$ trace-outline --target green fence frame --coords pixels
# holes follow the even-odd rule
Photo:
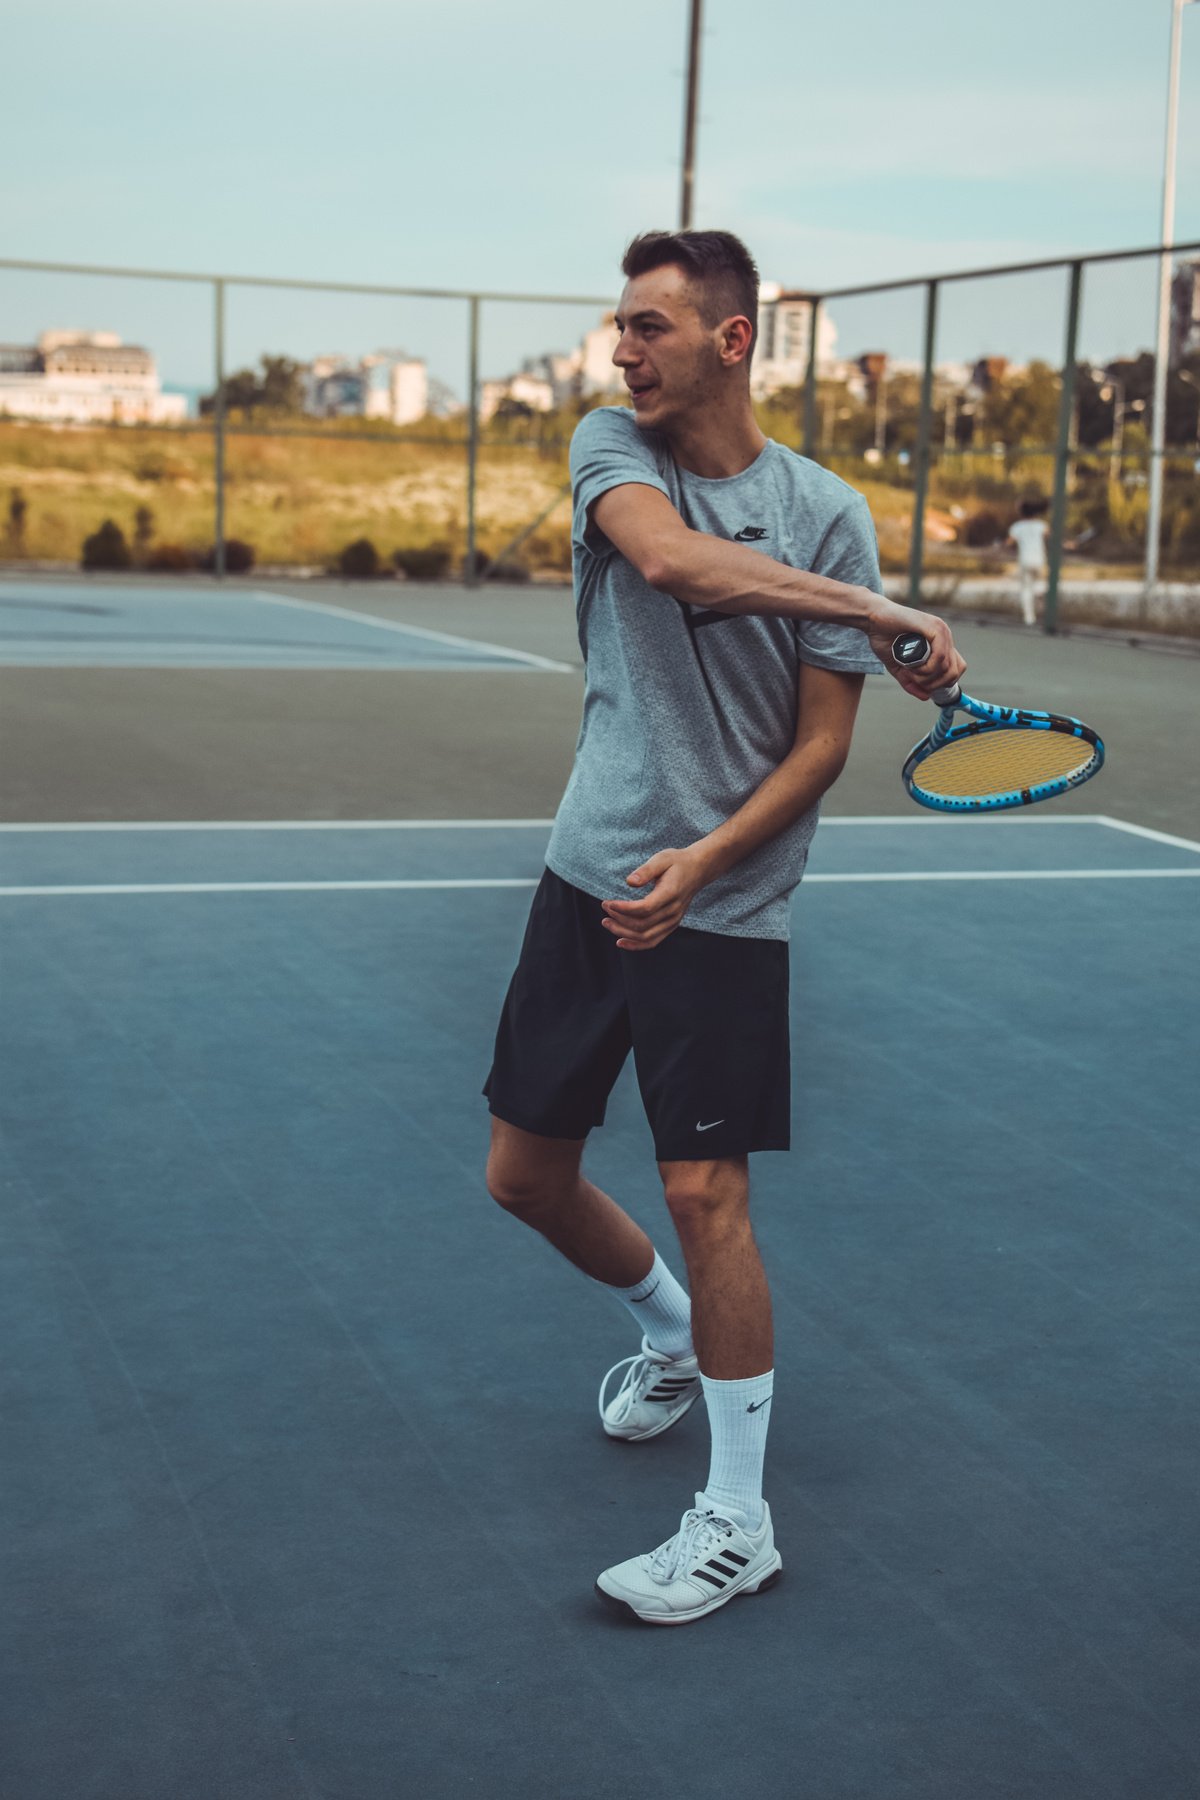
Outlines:
[[[1084,269],[1093,265],[1198,251],[1200,241],[1101,252],[1085,257],[1044,259],[809,292],[809,357],[803,391],[802,438],[805,455],[817,455],[817,339],[822,307],[835,300],[923,287],[925,294],[921,395],[914,472],[912,535],[908,581],[910,602],[919,601],[924,568],[924,521],[931,454],[932,397],[939,293],[947,283],[1061,269],[1069,271],[1058,438],[1054,454],[1054,495],[1047,551],[1049,576],[1043,630],[1055,632],[1072,449],[1070,438],[1076,363],[1076,348]],[[611,296],[571,295],[365,284],[258,276],[224,275],[0,258],[2,270],[206,284],[213,293],[215,402],[213,408],[215,565],[218,578],[225,576],[225,445],[230,432],[223,399],[226,291],[234,286],[460,302],[467,306],[467,406],[466,461],[467,549],[465,574],[468,585],[477,586],[477,493],[480,438],[479,397],[479,348],[482,307],[487,304],[611,306]]]

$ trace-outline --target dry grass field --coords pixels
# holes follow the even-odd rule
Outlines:
[[[462,565],[467,531],[467,452],[461,424],[454,421],[415,433],[372,434],[339,424],[268,432],[237,424],[225,441],[225,535],[252,545],[257,565],[332,570],[345,546],[365,536],[388,567],[395,552],[441,546],[451,569]],[[214,443],[207,423],[176,429],[66,427],[0,420],[0,563],[79,563],[83,541],[108,519],[121,528],[139,565],[182,566],[199,561],[214,544]],[[477,457],[476,542],[493,559],[546,513],[520,545],[519,560],[532,572],[567,574],[570,564],[570,515],[564,489],[568,479],[565,431],[541,444],[501,431],[486,432]],[[934,466],[926,515],[926,566],[933,575],[986,574],[1004,563],[995,552],[970,552],[960,541],[964,518],[983,505],[1005,514],[991,471],[941,470]],[[895,469],[891,481],[859,460],[829,463],[867,496],[876,523],[884,572],[901,573],[909,564],[911,478]],[[1051,474],[1049,458],[1032,458],[1009,474],[1045,488]],[[1139,558],[1090,568],[1092,576],[1136,576]],[[763,427],[784,441],[796,441],[790,420],[764,415]],[[1113,491],[1108,508],[1145,509],[1145,495]]]
[[[347,544],[365,535],[386,560],[396,550],[444,544],[457,562],[466,550],[466,446],[460,441],[366,440],[354,434],[259,435],[239,431],[228,436],[226,452],[226,535],[251,543],[259,564],[330,567]],[[141,536],[142,559],[168,544],[200,557],[212,544],[215,492],[213,442],[207,429],[146,431],[135,428],[60,428],[5,422],[0,423],[0,543],[4,561],[78,561],[84,539],[111,518],[133,545],[139,538],[138,509],[146,509]],[[565,447],[484,441],[478,454],[477,542],[494,557],[561,495],[568,478]],[[871,501],[885,560],[900,567],[907,556],[910,493],[885,483],[856,481]],[[569,568],[569,507],[563,498],[521,547],[521,558],[532,570]],[[950,518],[935,512],[929,518],[935,536],[952,536]]]
[[[328,566],[349,542],[366,535],[386,559],[394,550],[442,543],[459,557],[466,547],[466,447],[452,442],[364,441],[351,435],[273,436],[234,433],[226,444],[226,535],[252,543],[258,563]],[[140,508],[148,511],[141,538],[145,555],[169,544],[200,556],[214,542],[214,449],[208,430],[66,429],[7,423],[0,425],[0,525],[5,560],[78,560],[84,538],[111,518],[134,544]],[[491,445],[479,453],[477,519],[480,545],[493,555],[552,501],[566,480],[565,453]],[[566,506],[526,547],[530,563],[558,566],[567,554]]]

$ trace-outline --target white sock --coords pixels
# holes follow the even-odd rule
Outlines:
[[[706,1500],[721,1512],[755,1532],[763,1520],[762,1476],[773,1383],[773,1370],[759,1376],[740,1380],[720,1381],[701,1375],[712,1435],[710,1469],[704,1492]]]
[[[656,1251],[654,1262],[646,1277],[632,1287],[624,1288],[603,1283],[626,1307],[653,1349],[671,1358],[682,1358],[693,1354],[690,1299]]]

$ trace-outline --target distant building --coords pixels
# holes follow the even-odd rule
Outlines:
[[[585,334],[577,351],[579,396],[584,399],[600,396],[625,397],[627,393],[622,372],[611,361],[618,339],[614,312],[603,314],[600,324]]]
[[[33,346],[0,345],[0,415],[61,423],[173,423],[187,416],[187,399],[182,394],[164,394],[152,354],[140,347],[124,344],[115,333],[56,330],[43,332]]]
[[[383,419],[395,425],[411,424],[425,417],[429,411],[429,380],[425,362],[398,351],[378,351],[354,361],[340,355],[318,356],[306,368],[303,375],[304,411],[322,418],[357,417]]]
[[[549,353],[525,359],[517,374],[480,383],[480,416],[483,423],[493,418],[504,401],[533,413],[548,413],[578,397],[581,387],[582,353],[578,350],[570,353]]]
[[[802,292],[784,289],[776,282],[762,282],[759,291],[758,336],[751,369],[751,393],[756,398],[766,398],[784,388],[802,386],[807,376],[811,340],[812,304]],[[816,358],[818,374],[830,374],[837,341],[836,327],[827,309],[822,306],[818,318]]]
[[[1170,320],[1170,364],[1177,364],[1200,349],[1200,259],[1179,263],[1173,273],[1171,285]]]

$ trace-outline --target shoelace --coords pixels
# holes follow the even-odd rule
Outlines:
[[[605,1394],[610,1380],[621,1368],[627,1368],[628,1372],[614,1398],[614,1404],[617,1409],[614,1422],[621,1423],[627,1418],[632,1408],[641,1396],[639,1389],[644,1385],[649,1385],[646,1378],[652,1370],[656,1379],[662,1373],[662,1369],[641,1352],[619,1362],[610,1369],[602,1382],[599,1397],[599,1416],[604,1422],[606,1411]]]
[[[652,1579],[661,1585],[669,1585],[682,1570],[703,1559],[706,1552],[732,1533],[732,1523],[713,1513],[703,1513],[691,1508],[684,1516],[677,1534],[650,1555],[648,1571]]]

